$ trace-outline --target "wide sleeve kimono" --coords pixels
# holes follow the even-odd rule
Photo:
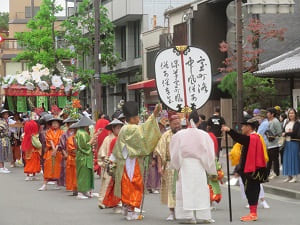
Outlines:
[[[173,134],[171,130],[165,132],[160,139],[154,151],[154,154],[159,156],[162,162],[162,165],[165,166],[168,161],[169,163],[170,159],[170,155],[169,146],[171,139],[171,138]]]
[[[55,130],[51,129],[49,129],[48,131],[47,129],[46,136],[46,150],[52,150],[51,141],[52,141],[55,147],[59,145],[59,143],[60,139],[64,132],[60,129]]]
[[[78,155],[76,156],[79,158],[88,158],[92,157],[92,148],[90,144],[89,145],[90,138],[89,134],[84,130],[83,129],[79,129],[77,132],[75,137],[78,150],[77,148],[77,151]]]
[[[190,128],[178,132],[172,137],[170,145],[171,161],[171,166],[179,171],[178,181],[176,183],[176,202],[175,213],[177,219],[193,218],[195,212],[197,218],[206,219],[211,219],[210,204],[210,195],[207,183],[207,173],[210,175],[217,175],[215,160],[214,144],[210,137],[207,133],[196,128]]]
[[[53,150],[52,147],[51,142],[53,142],[54,147],[58,146],[60,138],[63,133],[63,131],[59,129],[56,130],[52,129],[48,129],[46,133],[46,151],[44,154],[44,179],[59,179],[61,170],[61,164],[62,156],[61,152],[56,152],[56,154],[54,158],[52,155]]]
[[[83,129],[78,129],[75,138],[77,147],[76,156],[77,177],[78,189],[79,192],[85,192],[89,191],[94,188],[93,166],[93,154],[91,145],[89,143],[91,138],[90,137],[88,133]]]
[[[37,133],[36,135],[32,135],[31,139],[32,147],[31,149],[25,152],[25,157],[26,163],[24,169],[24,173],[30,174],[31,173],[39,173],[41,169],[40,162],[40,157],[42,145],[40,141],[39,142],[39,137]]]
[[[121,198],[121,181],[124,170],[125,162],[127,158],[133,159],[136,158],[139,160],[140,169],[141,174],[143,174],[143,158],[149,155],[153,151],[156,146],[161,134],[158,124],[154,115],[151,115],[145,123],[140,125],[135,125],[129,124],[122,127],[119,134],[116,144],[113,151],[113,154],[117,161],[117,165],[115,177],[115,183],[116,181],[115,190],[115,195]],[[124,155],[124,149],[127,152]]]
[[[115,137],[112,133],[106,137],[103,142],[99,150],[98,155],[98,164],[99,166],[103,166],[104,165],[103,162],[104,164],[104,159],[109,157],[108,155],[110,144],[112,140]]]
[[[180,170],[182,162],[184,158],[191,158],[198,159],[201,163],[201,164],[208,174],[213,175],[217,175],[216,169],[215,160],[214,144],[210,137],[206,132],[199,130],[195,128],[191,128],[184,130],[180,131],[172,137],[170,145],[171,162],[171,166],[175,169]]]

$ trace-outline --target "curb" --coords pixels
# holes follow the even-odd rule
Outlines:
[[[300,200],[300,192],[298,191],[293,190],[279,187],[271,186],[273,185],[263,184],[264,190],[267,193],[282,196],[284,197],[296,199]]]
[[[268,183],[263,183],[264,192],[270,194],[277,195],[283,197],[295,199],[300,200],[300,191],[293,190],[285,188],[277,187],[272,185],[268,185]],[[227,176],[224,176],[224,185],[227,180]]]

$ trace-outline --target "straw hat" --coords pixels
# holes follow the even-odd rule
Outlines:
[[[108,124],[105,128],[108,130],[112,131],[112,127],[114,126],[121,125],[121,126],[125,124],[124,123],[117,119],[114,119],[113,121]]]
[[[74,123],[78,122],[78,120],[71,117],[69,117],[62,122],[64,123]]]
[[[118,117],[117,119],[120,120],[125,119],[125,116],[122,112]]]
[[[88,127],[95,124],[95,122],[89,118],[85,116],[83,116],[77,123],[73,124],[70,128],[77,128],[84,127]]]

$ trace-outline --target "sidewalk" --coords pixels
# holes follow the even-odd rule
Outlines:
[[[268,182],[263,184],[264,190],[267,193],[295,199],[300,199],[300,178],[299,176],[299,181],[296,183],[284,183],[283,180],[287,177],[284,177],[280,175],[280,176],[273,179]],[[227,169],[226,162],[225,149],[221,152],[220,157],[220,162],[222,165],[225,176],[227,176]],[[232,173],[234,169],[235,168],[231,166],[231,162],[229,162],[230,164],[230,173]]]

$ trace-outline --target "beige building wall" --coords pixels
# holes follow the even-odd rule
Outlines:
[[[31,8],[31,0],[9,0],[9,38],[14,39],[16,32],[24,32],[29,31],[26,25],[31,18],[29,17],[26,18],[26,7]],[[25,62],[13,62],[11,58],[7,56],[12,56],[17,54],[22,50],[18,44],[16,40],[8,40],[3,46],[0,52],[0,75],[2,76],[8,74],[15,74],[23,70],[27,69]],[[34,0],[34,7],[40,7],[42,0]],[[55,24],[55,29],[60,31],[60,25],[62,21],[57,21]]]
[[[27,7],[31,7],[31,0],[10,0],[9,5],[9,17],[10,21],[9,28],[9,36],[10,38],[14,38],[14,36],[15,32],[19,32],[28,31],[27,27],[26,29],[26,24],[30,18],[26,18],[25,15],[25,8]],[[42,0],[34,0],[34,5],[35,7],[39,7],[41,4]]]
[[[168,32],[168,29],[163,27],[155,29],[142,33],[142,58],[143,68],[142,66],[143,72],[143,80],[148,80],[147,73],[147,52],[150,51],[161,48],[160,47],[160,35],[164,34]]]

